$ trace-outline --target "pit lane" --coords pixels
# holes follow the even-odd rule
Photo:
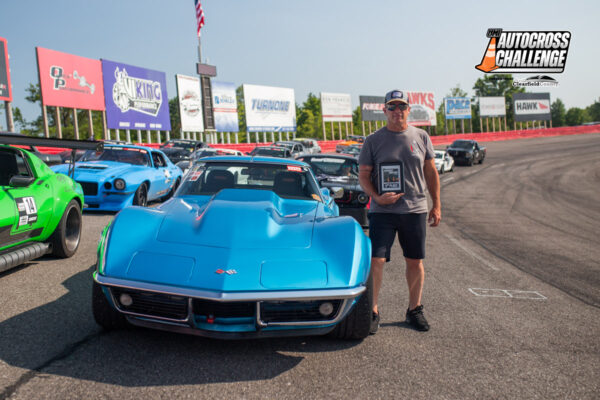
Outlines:
[[[336,341],[319,337],[237,341],[221,341],[140,329],[104,333],[94,322],[91,313],[91,268],[94,264],[97,239],[113,214],[84,214],[84,236],[76,256],[65,261],[47,257],[0,275],[0,399],[123,398],[399,398],[595,398],[600,390],[600,280],[599,268],[600,251],[600,135],[587,135],[484,143],[489,150],[484,163],[442,175],[443,223],[428,232],[424,305],[432,330],[425,334],[408,329],[403,321],[407,298],[400,250],[396,245],[391,263],[387,264],[380,302],[382,324],[378,333],[361,342]]]

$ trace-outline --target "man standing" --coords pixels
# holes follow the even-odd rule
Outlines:
[[[391,248],[397,234],[406,263],[406,278],[408,286],[409,302],[406,314],[406,323],[420,331],[429,331],[429,325],[424,316],[421,301],[425,273],[424,269],[426,225],[428,219],[432,227],[438,226],[441,219],[440,184],[435,162],[434,148],[428,135],[424,130],[408,125],[407,121],[410,110],[407,94],[399,90],[392,90],[386,94],[384,112],[387,118],[387,125],[366,138],[359,157],[360,170],[359,179],[362,188],[372,199],[369,215],[369,233],[372,243],[372,254],[371,265],[374,285],[372,333],[377,331],[380,319],[378,307],[378,300],[383,278],[383,268],[386,261],[390,261]],[[381,163],[395,163],[403,165],[405,189],[403,193],[387,192],[381,193],[379,183],[379,167]],[[433,205],[427,216],[427,188],[431,196]]]

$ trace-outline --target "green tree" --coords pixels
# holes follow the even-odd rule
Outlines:
[[[246,122],[244,96],[243,87],[241,84],[236,90],[237,106],[238,122],[239,130],[240,142],[246,142],[248,134]]]
[[[477,79],[473,87],[474,92],[476,97],[499,96],[505,97],[507,110],[506,114],[507,118],[507,124],[512,127],[514,122],[513,103],[513,93],[524,93],[526,88],[513,86],[513,78],[511,74],[493,74],[491,75],[486,75],[482,78]],[[477,105],[476,114],[476,125],[479,126],[479,108]]]
[[[564,126],[566,121],[566,108],[563,102],[558,98],[551,104],[551,110],[552,126],[557,127]]]
[[[589,122],[589,117],[586,110],[581,108],[573,107],[567,111],[565,119],[568,126],[573,126],[580,125],[586,122]]]
[[[171,128],[171,137],[179,137],[181,133],[181,121],[180,116],[179,101],[177,96],[169,99],[169,109]]]
[[[588,106],[586,110],[589,117],[590,122],[593,121],[597,122],[600,121],[600,99],[599,99],[595,101],[592,105]]]
[[[318,139],[322,139],[323,136],[322,131],[322,123],[321,102],[320,97],[318,97],[312,93],[309,93],[305,102],[299,108],[297,105],[297,137],[310,137]]]

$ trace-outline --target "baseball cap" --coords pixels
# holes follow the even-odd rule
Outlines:
[[[389,102],[396,101],[405,102],[403,103],[409,104],[408,97],[406,93],[402,91],[398,90],[393,90],[386,93],[385,98],[385,104],[388,104]]]

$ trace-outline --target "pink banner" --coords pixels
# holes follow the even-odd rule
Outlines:
[[[37,46],[37,54],[39,76],[43,105],[82,109],[101,110],[105,109],[101,62],[100,61],[42,48]]]

